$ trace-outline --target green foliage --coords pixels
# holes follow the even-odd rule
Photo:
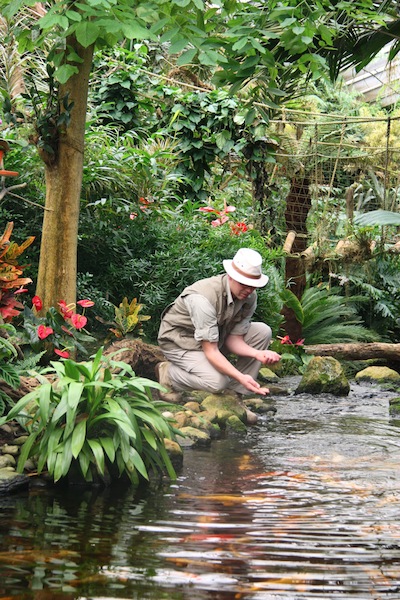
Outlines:
[[[365,297],[359,296],[346,296],[340,295],[340,288],[330,288],[327,284],[315,287],[310,287],[304,291],[301,302],[303,312],[302,333],[306,344],[311,345],[325,343],[342,343],[358,341],[365,342],[377,341],[378,335],[364,326],[362,320],[357,311],[357,305],[366,301]]]
[[[346,288],[346,293],[351,296],[361,294],[367,300],[360,305],[358,311],[366,325],[376,332],[381,340],[397,342],[400,334],[400,257],[397,253],[376,253],[371,260],[367,261],[361,265],[348,266],[345,276],[331,274]]]
[[[30,77],[27,86],[27,91],[21,95],[27,100],[27,108],[32,110],[34,115],[33,120],[35,130],[35,134],[31,137],[31,141],[36,144],[40,153],[45,153],[48,161],[55,162],[57,155],[59,137],[69,124],[73,107],[73,102],[70,103],[67,95],[60,99],[58,82],[55,81],[54,74],[55,68],[48,64],[46,65],[47,77],[40,83],[49,86],[46,90],[39,89],[34,78]]]
[[[173,431],[151,399],[151,388],[160,388],[159,384],[136,376],[128,364],[103,356],[103,351],[101,347],[91,361],[78,363],[69,359],[62,362],[52,362],[46,373],[56,377],[56,381],[52,384],[42,378],[42,384],[18,401],[8,414],[0,420],[0,424],[17,419],[30,435],[22,447],[17,469],[21,472],[27,459],[32,458],[36,460],[39,474],[46,469],[55,482],[66,478],[77,470],[84,482],[107,481],[108,477],[124,477],[134,484],[138,484],[140,480],[149,478],[150,471],[162,472],[166,469],[170,478],[175,478],[175,473],[164,445],[164,438],[172,439]]]
[[[8,337],[15,335],[15,329],[10,323],[0,323],[0,380],[2,380],[13,389],[17,389],[20,384],[20,379],[18,370],[13,362],[17,357],[17,350]],[[4,413],[7,405],[12,405],[12,400],[5,391],[0,390],[0,416]]]

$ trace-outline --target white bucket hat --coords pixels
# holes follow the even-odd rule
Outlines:
[[[237,252],[232,260],[224,260],[223,265],[226,273],[236,281],[242,284],[257,288],[265,286],[269,280],[268,276],[261,272],[262,259],[261,255],[255,250],[246,248],[240,248]]]

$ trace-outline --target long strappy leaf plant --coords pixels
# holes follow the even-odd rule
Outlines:
[[[151,396],[151,388],[160,388],[159,383],[136,376],[129,364],[104,356],[101,347],[91,361],[78,363],[72,360],[56,361],[38,377],[42,384],[20,399],[7,415],[0,420],[0,424],[16,419],[29,435],[21,450],[17,471],[22,472],[27,458],[33,458],[37,463],[38,474],[47,471],[54,481],[78,479],[82,482],[108,482],[113,479],[122,478],[135,484],[149,479],[150,473],[168,473],[170,478],[175,479],[175,473],[163,441],[173,437],[175,431],[161,414]],[[49,374],[55,379],[53,384],[42,375]]]

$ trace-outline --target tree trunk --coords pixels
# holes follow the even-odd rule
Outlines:
[[[46,200],[42,233],[36,294],[43,300],[43,313],[52,306],[57,306],[58,300],[64,300],[68,303],[76,303],[77,247],[80,199],[82,180],[85,126],[87,105],[89,74],[91,70],[93,53],[93,47],[84,48],[73,38],[66,41],[82,59],[82,63],[77,63],[78,71],[59,89],[59,100],[61,104],[68,93],[68,103],[74,103],[71,113],[71,121],[64,131],[60,131],[58,145],[55,159],[45,158]]]
[[[396,344],[373,342],[375,343],[367,343],[325,344],[304,346],[304,349],[307,354],[311,354],[319,356],[333,356],[347,360],[362,360],[380,358],[395,361],[400,361],[400,343]]]
[[[306,286],[306,271],[304,261],[300,254],[306,249],[308,244],[307,231],[307,219],[309,211],[311,207],[311,199],[308,178],[293,178],[288,196],[286,202],[286,210],[285,215],[287,232],[293,231],[296,235],[294,239],[291,251],[292,256],[287,256],[285,264],[285,281],[290,283],[290,290],[300,299]],[[294,311],[290,308],[284,307],[281,313],[285,316],[285,321],[283,326],[286,333],[294,342],[302,337],[302,327],[295,317]]]

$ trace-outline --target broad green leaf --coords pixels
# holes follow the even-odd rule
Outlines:
[[[286,288],[280,295],[283,301],[288,308],[292,309],[294,313],[296,318],[302,325],[304,321],[304,315],[303,308],[299,300],[292,291]]]
[[[84,386],[82,382],[72,382],[69,386],[67,400],[69,408],[74,409],[77,407],[82,397],[82,392]]]
[[[88,439],[88,443],[92,451],[95,458],[96,463],[98,467],[99,471],[103,476],[104,472],[104,452],[102,447],[100,443],[96,440]]]
[[[66,64],[61,66],[56,70],[55,75],[56,79],[62,84],[66,83],[71,76],[77,73],[78,73],[78,69],[76,66],[68,65],[70,64]]]
[[[111,463],[114,463],[115,459],[115,449],[114,444],[112,439],[110,438],[100,437],[100,442],[104,449]]]
[[[72,440],[71,444],[72,454],[75,459],[77,458],[84,444],[86,437],[86,419],[84,419],[76,425],[72,434]]]
[[[84,448],[82,452],[81,451],[78,458],[83,477],[87,480],[88,480],[87,476],[90,464],[90,459],[88,453]]]
[[[146,467],[139,453],[135,449],[131,447],[130,452],[128,465],[130,461],[134,466],[135,469],[146,479],[148,479],[148,475]]]
[[[30,452],[38,436],[38,432],[32,432],[22,446],[20,454],[18,461],[17,470],[20,474],[23,472],[26,461],[30,456]]]
[[[64,477],[67,476],[70,469],[73,456],[72,455],[71,439],[69,438],[64,445],[63,445],[61,454],[62,456],[62,474]]]
[[[78,42],[85,48],[86,48],[95,43],[100,34],[100,30],[96,23],[92,21],[84,21],[77,25],[75,34]]]
[[[153,432],[148,429],[144,428],[141,429],[142,433],[147,442],[152,448],[156,450],[157,448],[157,440]]]
[[[55,423],[60,420],[59,419],[65,415],[68,409],[68,394],[66,390],[63,394],[61,399],[54,411],[52,417],[51,421]]]
[[[149,39],[153,37],[150,31],[136,22],[131,21],[128,23],[123,23],[122,28],[124,34],[127,39],[133,39],[142,40]]]

